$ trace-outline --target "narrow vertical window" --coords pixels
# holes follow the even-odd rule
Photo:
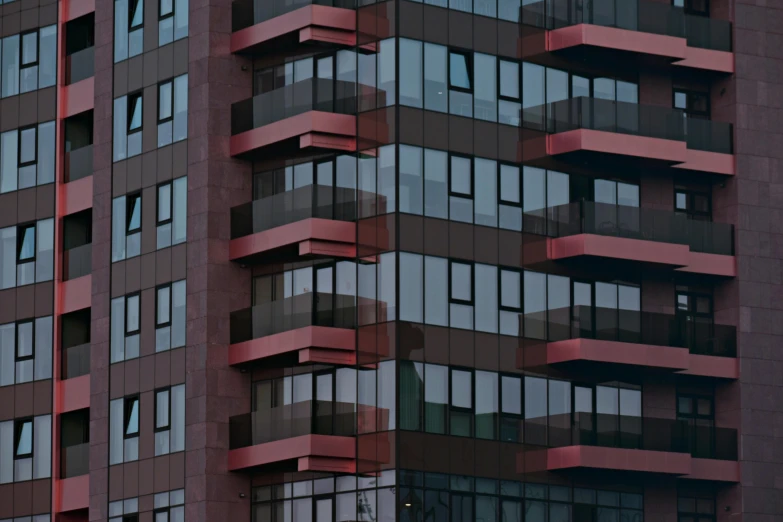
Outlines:
[[[18,165],[18,174],[19,180],[18,185],[20,189],[32,187],[36,185],[37,140],[36,138],[37,130],[35,126],[27,128],[20,129],[19,133],[17,157]]]
[[[140,255],[141,225],[141,194],[134,194],[126,196],[126,208],[125,227],[124,234],[126,238],[126,259]]]
[[[472,69],[468,54],[457,52],[449,52],[449,113],[470,118],[473,118],[473,86]]]
[[[127,115],[127,157],[132,157],[141,153],[142,137],[142,119],[143,121],[142,108],[143,102],[142,93],[128,94]]]
[[[125,398],[124,407],[123,438],[124,438],[124,456],[123,461],[126,462],[138,460],[139,423],[139,397]]]
[[[157,226],[157,230],[156,239],[157,249],[165,248],[171,246],[172,226],[173,214],[172,216],[173,198],[172,182],[158,186],[157,194],[157,214],[156,218]]]
[[[15,356],[16,362],[16,383],[29,382],[33,380],[33,371],[35,352],[34,325],[33,320],[17,323],[16,352]]]
[[[169,389],[164,389],[156,392],[155,397],[155,456],[162,455],[169,453],[170,449],[171,408],[171,394]]]
[[[460,436],[471,437],[473,434],[473,385],[472,372],[460,370],[452,369],[451,374],[450,421],[450,434]]]
[[[17,234],[17,285],[20,286],[35,283],[35,277],[36,241],[36,229],[35,224],[19,226]]]
[[[174,25],[175,7],[174,0],[160,0],[159,7],[159,40],[158,45],[163,46],[173,41],[174,37]]]
[[[173,92],[174,90],[172,81],[162,83],[158,85],[158,125],[157,130],[158,134],[157,143],[158,148],[168,145],[172,142],[173,112]]]
[[[173,82],[173,99],[172,103],[173,111],[173,123],[172,140],[175,142],[184,140],[187,136],[188,92],[188,75],[186,74],[175,78]]]
[[[187,193],[188,189],[187,182],[187,177],[181,177],[173,181],[172,221],[172,244],[179,244],[185,242],[187,235]]]
[[[156,296],[156,352],[168,350],[171,344],[171,285],[166,285],[157,289]]]
[[[454,262],[450,262],[450,327],[459,328],[473,330],[473,266],[469,264]]]
[[[23,93],[38,89],[38,31],[22,34],[20,80],[20,92]]]
[[[2,97],[13,96],[19,94],[19,78],[20,56],[20,35],[14,35],[3,39],[2,44]]]
[[[143,32],[144,14],[143,12],[144,0],[129,0],[129,12],[128,19],[129,23],[128,30],[128,56],[131,57],[139,55],[143,52]]]
[[[451,220],[469,223],[473,223],[473,161],[469,158],[453,156],[450,159],[449,194],[449,216]]]
[[[139,353],[140,317],[140,297],[137,293],[136,295],[127,296],[125,300],[125,334],[124,359],[138,358]]]
[[[499,63],[499,75],[500,79],[499,88],[498,121],[501,123],[514,126],[520,126],[521,122],[520,113],[521,109],[520,100],[520,72],[518,63],[501,60]]]

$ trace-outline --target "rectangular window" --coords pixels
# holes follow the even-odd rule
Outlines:
[[[13,96],[19,94],[20,45],[20,36],[19,34],[7,37],[2,40],[2,97]]]
[[[140,309],[140,298],[138,294],[113,299],[111,303],[111,363],[139,357]]]
[[[139,420],[139,410],[140,404],[139,397],[124,398],[123,423],[124,455],[124,462],[133,461],[138,460]]]
[[[446,152],[429,149],[424,149],[424,212],[426,216],[431,217],[446,219],[448,218],[448,169],[449,158]]]
[[[422,63],[422,42],[406,39],[399,39],[400,55],[400,59],[399,63],[400,71],[400,104],[412,107],[421,108],[423,104],[422,87],[422,76],[423,72]]]
[[[174,29],[175,7],[174,0],[161,0],[159,4],[159,40],[158,45],[163,46],[174,41]]]
[[[20,226],[17,233],[17,286],[21,286],[35,283],[36,239],[36,229],[35,224],[26,225]]]
[[[449,184],[449,217],[451,220],[469,223],[473,223],[473,162],[471,158],[455,156],[451,156],[450,161]]]
[[[400,145],[399,189],[400,212],[422,215],[423,210],[423,149],[419,147],[415,147],[404,145]]]
[[[185,279],[165,286],[159,287],[156,293],[156,352],[163,351],[173,348],[184,346],[185,338],[185,302],[186,298],[185,291]]]
[[[19,186],[19,189],[29,188],[36,185],[37,140],[36,137],[36,126],[31,127],[19,130],[18,149],[17,153]]]
[[[477,264],[475,266],[475,295],[477,305],[475,309],[475,330],[493,333],[498,333],[498,270],[496,266]]]
[[[471,371],[467,371],[451,369],[450,418],[450,435],[470,437],[473,436],[473,392],[473,375]]]
[[[500,391],[501,403],[500,434],[500,440],[511,442],[522,442],[522,390],[522,378],[518,376],[501,376],[501,383]]]
[[[475,169],[474,184],[474,224],[492,227],[497,227],[498,223],[497,180],[498,170],[496,161],[479,158],[474,158]]]
[[[520,72],[519,63],[500,60],[499,65],[499,74],[500,82],[498,88],[499,99],[498,106],[498,121],[501,123],[518,127],[521,123],[520,113],[521,109],[520,100]]]
[[[171,396],[170,389],[156,391],[155,398],[155,456],[169,454],[169,447],[170,443],[169,439],[171,424]]]
[[[123,235],[126,240],[126,259],[140,255],[141,223],[141,194],[126,195],[125,229]]]
[[[496,122],[498,117],[497,90],[497,57],[479,53],[474,53],[474,71],[475,85],[474,108],[474,118],[482,120]]]
[[[153,508],[154,506],[153,518],[153,522],[184,522],[184,489],[155,494]]]
[[[186,238],[187,200],[187,178],[183,177],[168,183],[158,186],[157,197],[157,227],[156,231],[157,249],[164,248],[184,242]]]
[[[470,118],[473,118],[473,85],[471,60],[468,54],[464,53],[451,51],[449,54],[449,113]]]
[[[15,429],[14,458],[17,459],[30,458],[33,454],[33,419],[15,420]]]
[[[127,119],[128,158],[140,154],[141,150],[141,136],[143,120],[143,115],[142,111],[143,101],[142,93],[128,94]],[[144,0],[137,0],[141,2]]]
[[[475,434],[476,438],[493,439],[497,439],[497,431],[499,407],[498,374],[493,372],[480,371],[476,370],[475,375]]]
[[[499,227],[504,229],[522,231],[522,184],[520,178],[520,170],[518,166],[505,165],[501,164],[499,174],[499,182],[500,186],[499,197],[500,201],[498,212]]]
[[[462,263],[451,261],[450,266],[449,301],[450,305],[450,326],[454,328],[473,329],[473,288],[474,283],[473,272],[473,266],[470,264]]]
[[[187,115],[188,93],[188,75],[183,75],[158,85],[158,124],[157,128],[158,136],[157,143],[159,148],[187,138]]]
[[[132,57],[141,54],[143,50],[143,33],[144,13],[143,15],[144,0],[129,0],[128,4],[129,8],[128,17],[128,57]]]
[[[503,269],[500,272],[500,295],[499,328],[501,334],[506,335],[519,336],[522,331],[521,322],[522,312],[521,291],[522,289],[521,272]]]
[[[448,66],[447,59],[448,49],[444,46],[428,43],[424,43],[424,109],[445,113],[448,112],[448,98],[447,75]]]
[[[38,31],[26,33],[21,35],[21,57],[20,80],[20,92],[23,93],[38,89]]]
[[[423,275],[423,259],[421,255],[400,252],[400,278],[401,282],[400,289],[400,319],[404,321],[410,321],[419,323],[423,322],[423,305],[422,294],[424,286]]]

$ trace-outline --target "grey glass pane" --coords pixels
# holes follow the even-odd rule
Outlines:
[[[55,125],[53,121],[51,122],[43,123],[38,126],[38,158],[37,173],[39,185],[54,182],[55,156]]]
[[[641,417],[642,413],[642,404],[641,391],[621,388],[619,391],[619,404],[620,402],[619,414],[625,416],[630,416]]]
[[[16,275],[17,270],[16,265],[17,253],[16,226],[0,229],[0,289],[11,288],[16,285]]]
[[[448,99],[447,76],[447,47],[439,45],[427,43],[424,44],[424,87],[425,109],[441,112],[447,112]]]
[[[380,322],[396,320],[396,280],[395,253],[385,253],[380,256],[380,264],[378,272],[378,296],[381,312],[385,310],[385,316],[381,313]]]
[[[445,152],[425,149],[424,154],[424,195],[425,199],[424,210],[426,216],[446,219],[448,216],[448,199],[447,170],[448,154]]]
[[[447,259],[425,256],[425,323],[430,324],[444,326],[448,326],[448,263]]]
[[[523,82],[522,93],[522,104],[524,112],[523,118],[525,122],[537,125],[542,125],[544,114],[542,108],[545,102],[545,68],[539,65],[523,62],[522,67],[522,78]]]
[[[127,156],[132,157],[141,154],[142,136],[142,131],[137,131],[127,135]]]
[[[502,412],[504,413],[520,415],[522,414],[522,407],[521,400],[522,394],[521,385],[522,381],[521,377],[503,376],[501,380]]]
[[[171,322],[171,287],[164,287],[158,288],[157,293],[156,308],[157,306],[156,323],[158,325]]]
[[[171,327],[162,327],[156,329],[155,334],[155,351],[157,352],[169,350],[171,347]]]
[[[159,21],[159,38],[158,45],[163,46],[167,44],[172,42],[174,37],[174,17],[170,17]],[[167,2],[170,4],[170,0]]]
[[[171,452],[183,451],[185,448],[185,384],[171,387],[171,433],[170,448]]]
[[[20,42],[19,35],[15,35],[3,39],[2,46],[2,97],[5,97],[19,94],[19,48]]]
[[[565,381],[550,380],[548,381],[549,387],[548,412],[550,416],[567,414],[571,413],[571,388],[570,383]]]
[[[174,112],[173,137],[173,141],[181,141],[187,137],[188,113],[188,75],[184,74],[174,79],[174,95],[173,108]]]
[[[37,232],[36,275],[36,282],[48,281],[53,279],[54,267],[54,254],[53,250],[54,242],[54,220],[52,219],[38,221],[36,228]]]
[[[16,326],[13,322],[9,324],[0,325],[0,386],[6,386],[14,384],[15,380],[15,344]]]
[[[30,382],[33,380],[34,360],[27,360],[25,361],[16,361],[16,383],[21,383]]]
[[[593,82],[593,96],[598,99],[615,100],[615,80],[606,78],[595,78]]]
[[[471,265],[453,262],[451,264],[451,299],[470,301],[472,300],[472,291],[471,287],[472,281]]]
[[[501,290],[501,305],[505,307],[516,308],[521,308],[521,273],[513,271],[501,270],[501,282],[500,286]]]
[[[0,192],[4,193],[7,192],[17,190],[17,169],[18,163],[17,159],[18,139],[18,132],[15,130],[3,133],[0,137]]]
[[[473,328],[473,305],[467,305],[455,304],[451,303],[449,312],[450,314],[450,321],[449,326],[453,328],[458,328],[472,330]]]
[[[130,234],[126,236],[126,257],[131,258],[140,255],[140,247],[141,233],[137,231],[136,233]]]
[[[636,311],[640,310],[640,287],[635,287],[623,285],[617,285],[618,293],[618,308],[622,310]]]
[[[551,208],[563,205],[567,205],[570,201],[569,182],[569,175],[563,173],[552,171],[547,171],[547,206]]]
[[[476,371],[475,376],[476,383],[475,390],[475,411],[476,437],[490,439],[496,438],[496,420],[499,409],[498,382],[498,374],[493,372]]]
[[[617,197],[616,190],[617,182],[612,181],[597,179],[594,182],[594,199],[596,203],[617,204]]]
[[[610,414],[615,415],[619,413],[619,406],[618,389],[613,387],[601,386],[596,386],[596,412],[600,414]]]
[[[587,78],[575,75],[572,75],[572,91],[571,96],[572,98],[583,97],[590,97],[590,80]]]
[[[52,357],[53,345],[52,322],[52,316],[37,318],[35,322],[35,363],[34,380],[48,379],[52,377]]]
[[[129,25],[128,14],[128,0],[115,0],[114,5],[114,61],[118,62],[128,58],[128,29]]]
[[[169,495],[168,491],[163,493],[159,493],[154,495],[153,504],[154,509],[164,508],[169,506]]]
[[[639,185],[617,182],[618,204],[628,206],[639,207],[640,205]]]
[[[472,408],[472,376],[471,372],[458,370],[452,370],[451,373],[451,406],[463,408]]]
[[[422,298],[423,286],[423,260],[421,255],[405,253],[400,253],[400,273],[401,277],[400,294],[400,319],[404,321],[423,322],[423,302]]]
[[[623,81],[617,80],[616,85],[617,97],[617,101],[629,103],[638,103],[638,88],[637,84]]]
[[[169,429],[164,431],[160,431],[155,433],[155,456],[161,455],[168,454],[170,450],[169,447],[169,441],[170,433]]]
[[[546,379],[531,377],[525,377],[524,404],[525,404],[524,413],[526,419],[545,419],[547,412],[547,383]]]
[[[129,57],[137,56],[143,52],[143,28],[139,28],[141,29],[136,29],[128,33],[128,53]],[[142,0],[137,3],[142,4]]]
[[[20,87],[20,93],[25,93],[38,89],[38,65],[20,68],[20,79],[19,83]]]
[[[451,158],[451,192],[464,195],[471,196],[473,193],[471,185],[471,159],[453,156]]]
[[[139,334],[125,337],[125,360],[133,359],[139,357]]]
[[[166,121],[168,122],[160,123],[157,127],[158,134],[157,145],[158,147],[162,147],[171,144],[172,142],[173,121]]]
[[[498,18],[513,22],[519,22],[520,0],[498,0]]]
[[[499,69],[500,71],[500,95],[505,97],[516,98],[518,99],[520,94],[519,85],[520,76],[518,63],[501,60]]]
[[[413,107],[421,108],[423,105],[423,83],[422,76],[423,72],[422,63],[422,43],[417,41],[406,39],[399,39],[400,57],[399,63],[400,69],[400,104]]]
[[[387,145],[382,147],[378,148],[378,164],[377,181],[378,203],[378,213],[390,213],[396,211],[396,179],[397,175],[396,162],[396,145]],[[410,205],[412,209],[421,208],[421,179],[418,182],[418,194],[416,194],[416,186],[411,187],[414,193],[407,192],[403,195],[402,186],[400,182],[400,197],[406,196],[409,200],[404,202]],[[421,168],[421,160],[420,156],[418,160],[419,168],[419,173]],[[404,157],[401,151],[401,162]],[[414,166],[408,165],[404,168],[412,167]],[[421,210],[417,213],[420,214]]]
[[[17,328],[17,340],[16,351],[17,357],[22,358],[34,355],[33,354],[33,332],[34,322],[25,322],[23,323],[18,323]]]
[[[422,184],[423,148],[404,145],[400,145],[399,191],[400,206],[399,210],[402,212],[421,215],[423,210],[423,200],[422,195],[423,189]]]
[[[20,155],[19,162],[22,163],[34,162],[36,158],[36,127],[32,127],[26,129],[20,130]]]
[[[140,324],[139,319],[140,315],[139,310],[140,299],[138,295],[127,297],[126,308],[126,334],[140,330]]]
[[[467,56],[459,53],[450,53],[449,56],[449,81],[450,87],[454,88],[471,89],[472,87],[468,67]]]
[[[137,437],[129,438],[124,440],[124,461],[129,462],[138,460],[138,444],[139,438]]]
[[[0,455],[4,456],[0,460],[0,483],[11,483],[14,479],[13,457],[14,447],[13,449],[14,439],[14,421],[7,421],[5,422],[0,422]]]
[[[474,76],[475,80],[474,103],[474,118],[489,121],[497,121],[497,61],[496,57],[479,53],[474,53]],[[486,2],[495,0],[476,0]]]
[[[14,481],[18,482],[21,481],[31,480],[33,473],[33,458],[25,458],[23,459],[18,459],[14,461]]]
[[[186,240],[187,222],[187,177],[182,177],[174,180],[173,185],[174,194],[173,199],[172,236],[172,244],[178,244]]]
[[[188,36],[189,12],[189,7],[188,0],[175,0],[175,20],[174,39],[177,40]]]
[[[498,282],[497,267],[488,265],[475,264],[475,294],[476,298],[475,319],[475,330],[493,333],[497,333],[498,329]]]
[[[172,348],[184,346],[186,341],[186,280],[176,282],[172,284],[172,325],[171,344]]]
[[[546,204],[546,196],[545,187],[546,185],[545,170],[526,166],[523,169],[523,210],[525,213],[545,208]]]
[[[114,100],[113,115],[113,160],[116,162],[124,159],[128,157],[127,142],[127,97],[123,96]],[[125,3],[124,1],[115,3]],[[113,239],[116,237],[113,233]]]
[[[19,251],[19,260],[21,261],[34,259],[35,253],[35,242],[36,230],[34,226],[27,226],[19,230],[22,235]]]
[[[124,360],[125,356],[125,299],[122,297],[111,300],[111,327],[110,336],[111,361],[112,363]]]
[[[33,477],[35,479],[47,478],[51,476],[51,452],[52,446],[51,435],[52,431],[50,414],[34,417],[34,438]]]
[[[474,224],[495,227],[497,226],[497,162],[479,158],[475,158],[474,202]]]

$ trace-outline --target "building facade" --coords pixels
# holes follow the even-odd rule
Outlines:
[[[783,517],[783,381],[783,297],[783,7],[773,2],[495,0],[5,0],[0,12],[0,522],[685,522],[772,521]]]

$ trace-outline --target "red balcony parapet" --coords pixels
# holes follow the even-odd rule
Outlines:
[[[298,471],[318,471],[348,473],[355,473],[356,443],[355,437],[319,435],[311,434],[230,450],[228,454],[228,470],[233,471],[291,460],[296,460]]]

